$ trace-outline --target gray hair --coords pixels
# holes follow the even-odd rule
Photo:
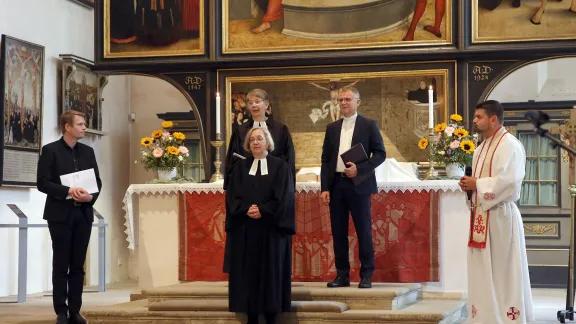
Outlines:
[[[255,130],[261,130],[266,140],[268,153],[274,150],[274,142],[270,133],[267,128],[256,127],[248,130],[243,145],[244,150],[248,152],[251,152],[250,147],[250,138]]]
[[[265,90],[257,88],[250,91],[246,96],[246,98],[253,96],[259,98],[264,101],[269,102],[269,98],[267,93]]]
[[[351,92],[353,93],[355,98],[358,99],[360,99],[360,94],[357,88],[352,86],[346,86],[342,88],[341,88],[340,92]]]

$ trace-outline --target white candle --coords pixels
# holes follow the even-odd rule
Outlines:
[[[220,96],[218,91],[216,94],[216,133],[220,133]]]
[[[433,112],[433,93],[432,86],[429,86],[428,94],[429,96],[429,128],[433,128],[434,127]]]

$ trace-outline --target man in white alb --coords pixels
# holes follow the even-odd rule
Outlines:
[[[477,105],[473,122],[475,130],[482,135],[485,140],[476,149],[473,156],[472,177],[465,176],[460,181],[461,189],[473,191],[471,203],[472,207],[468,246],[468,306],[469,324],[481,324],[526,323],[534,320],[533,308],[522,218],[515,203],[520,197],[520,191],[525,172],[526,155],[522,144],[503,127],[503,107],[498,101],[490,100]]]

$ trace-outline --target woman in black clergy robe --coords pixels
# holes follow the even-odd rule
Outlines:
[[[288,127],[272,118],[265,116],[270,105],[267,92],[262,89],[254,89],[247,94],[249,111],[251,115],[251,119],[247,122],[235,128],[230,138],[230,142],[225,160],[224,189],[226,189],[230,180],[229,175],[233,166],[239,159],[232,154],[236,153],[243,156],[250,155],[250,151],[246,151],[243,147],[244,140],[248,131],[255,127],[262,127],[267,128],[270,133],[275,144],[275,149],[270,154],[281,159],[287,163],[292,174],[294,185],[296,180],[295,167],[295,153],[292,138]]]
[[[226,207],[227,211],[226,222],[227,241],[230,245],[229,258],[229,311],[248,314],[248,324],[258,324],[258,314],[265,314],[267,324],[276,323],[277,313],[290,311],[291,303],[292,237],[295,233],[294,185],[290,168],[284,161],[267,153],[274,150],[274,141],[266,128],[253,128],[247,132],[244,148],[252,153],[249,157],[236,163],[230,173],[231,177],[226,195]]]

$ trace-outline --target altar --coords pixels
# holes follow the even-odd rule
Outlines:
[[[389,182],[378,183],[379,193],[372,196],[372,229],[375,251],[375,265],[374,282],[422,282],[424,290],[461,293],[466,291],[466,254],[469,219],[464,195],[455,180],[435,180],[431,181]],[[182,281],[227,281],[227,275],[222,272],[225,239],[224,222],[225,218],[224,193],[221,183],[173,183],[169,184],[136,184],[129,187],[124,198],[127,240],[129,248],[134,251],[136,271],[140,289],[175,284]],[[327,281],[334,278],[335,272],[328,206],[321,202],[319,182],[298,182],[296,188],[296,205],[297,233],[293,239],[293,281]],[[354,227],[350,221],[350,255],[352,280],[358,280],[359,263]]]

